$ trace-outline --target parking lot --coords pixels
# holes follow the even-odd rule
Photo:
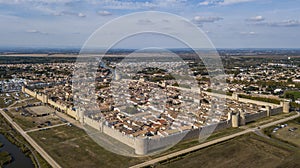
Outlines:
[[[22,107],[10,108],[7,112],[13,119],[16,122],[25,130],[23,131],[38,130],[38,128],[44,128],[54,126],[60,124],[60,125],[64,123],[62,119],[55,115],[55,110],[47,106],[41,105],[36,106]]]
[[[1,93],[0,96],[0,108],[4,108],[12,106],[18,107],[16,106],[22,106],[26,105],[30,103],[34,103],[39,101],[29,96],[28,94],[20,92],[10,92],[8,93]]]
[[[274,129],[272,134],[276,136],[278,138],[293,144],[299,146],[300,148],[300,123],[294,120],[294,121],[287,123],[286,123],[279,125],[275,128]]]

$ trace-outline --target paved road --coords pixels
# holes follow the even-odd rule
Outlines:
[[[273,122],[260,126],[260,129],[256,128],[250,128],[246,130],[221,138],[207,142],[196,146],[179,151],[165,156],[159,157],[149,161],[130,167],[132,168],[138,168],[143,167],[150,166],[156,163],[173,158],[180,155],[194,151],[210,146],[228,140],[251,132],[255,132],[268,127],[282,123],[286,122],[295,118],[300,117],[300,113],[296,113],[298,114],[296,115],[279,120]]]
[[[44,149],[39,146],[29,135],[25,132],[24,131],[19,125],[12,120],[10,116],[8,116],[1,108],[0,112],[9,123],[23,136],[36,151],[39,152],[40,155],[54,168],[61,168],[61,166],[50,156],[44,151]]]

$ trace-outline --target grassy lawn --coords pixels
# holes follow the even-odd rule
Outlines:
[[[300,92],[298,91],[287,91],[284,93],[284,97],[287,98],[294,100],[293,101],[298,99],[299,97],[300,99]]]
[[[42,147],[61,165],[64,167],[73,167],[71,168],[80,167],[129,167],[130,165],[134,165],[141,162],[145,160],[144,158],[135,158],[127,157],[115,154],[108,151],[101,147],[88,136],[87,136],[86,132],[81,129],[74,126],[70,127],[66,126],[60,126],[46,130],[34,132],[28,134]]]
[[[287,144],[282,145],[270,140],[258,136],[254,134],[247,134],[228,141],[217,144],[195,152],[166,161],[156,166],[157,167],[166,167],[179,168],[183,166],[187,168],[198,167],[212,167],[216,168],[231,167],[294,167],[300,167],[300,151],[292,147]]]
[[[147,160],[171,153],[194,146],[200,144],[198,139],[184,141],[178,144],[167,151],[161,154],[156,155],[148,157],[144,157],[136,158],[127,157],[115,154],[106,150],[93,141],[83,130],[74,126],[70,127],[66,126],[59,126],[61,127],[52,128],[48,130],[39,131],[33,132],[28,133],[31,137],[47,151],[60,165],[64,165],[66,167],[96,167],[100,165],[104,167],[126,167],[140,163]],[[241,129],[235,128],[231,128],[213,133],[212,136],[206,141],[210,140],[215,139],[231,134],[241,131]]]
[[[199,145],[206,142],[220,138],[233,134],[238,132],[243,131],[243,129],[235,128],[230,128],[226,129],[215,132],[203,142],[199,142],[199,138],[187,140],[180,142],[168,150],[160,154],[152,156],[154,158],[160,156],[166,155],[172,153],[185,149],[198,145]]]

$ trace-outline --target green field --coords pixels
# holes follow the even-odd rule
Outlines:
[[[64,165],[64,167],[73,167],[71,168],[79,167],[77,168],[86,167],[127,167],[141,162],[146,159],[140,158],[135,158],[127,157],[115,154],[108,151],[101,147],[88,136],[85,131],[81,129],[74,126],[70,127],[66,126],[61,126],[47,130],[32,132],[28,134],[57,161],[60,165]]]
[[[185,141],[178,144],[172,148],[165,152],[154,156],[148,157],[143,157],[135,158],[118,155],[106,150],[93,141],[83,130],[74,126],[70,127],[66,126],[60,126],[46,130],[27,133],[39,144],[61,165],[65,165],[65,167],[96,167],[100,165],[104,167],[126,167],[137,164],[142,162],[159,156],[164,155],[193,146],[200,144],[198,139],[194,140]],[[214,133],[209,140],[218,138],[241,131],[241,129],[236,129],[232,128],[228,129]]]
[[[265,168],[274,167],[300,167],[300,153],[298,149],[284,143],[276,142],[258,136],[254,134],[247,134],[228,141],[214,145],[198,151],[166,161],[156,166],[157,167],[162,167],[179,168],[184,165],[185,168],[204,167],[224,168],[225,167],[244,167],[242,168],[251,167],[267,167]]]
[[[286,91],[284,94],[284,98],[292,99],[294,101],[298,99],[299,97],[300,99],[300,91]]]
[[[237,128],[226,128],[228,129],[221,130],[213,133],[204,141],[203,142],[198,140],[198,138],[182,141],[177,144],[166,151],[160,154],[153,156],[153,158],[160,156],[163,156],[169,154],[185,149],[198,145],[199,145],[206,142],[220,138],[233,134],[238,132],[243,131],[243,129]]]

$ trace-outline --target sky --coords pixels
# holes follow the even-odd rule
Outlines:
[[[300,0],[140,0],[138,1],[128,0],[45,0],[41,1],[37,0],[0,0],[0,47],[45,47],[49,48],[82,47],[92,34],[100,27],[106,24],[110,21],[121,16],[136,12],[151,11],[158,11],[171,13],[182,17],[194,24],[205,33],[213,45],[217,48],[300,48]],[[176,42],[173,43],[168,39],[157,37],[157,35],[148,35],[138,38],[132,38],[120,48],[133,48],[137,45],[141,45],[143,41],[154,41],[158,47],[160,45],[172,48],[180,47]],[[148,20],[142,20],[139,24],[146,25],[150,23],[152,18]],[[115,28],[121,32],[124,26],[130,26],[125,24]],[[161,23],[167,25],[170,23],[166,22]],[[102,38],[109,38],[108,35]]]

